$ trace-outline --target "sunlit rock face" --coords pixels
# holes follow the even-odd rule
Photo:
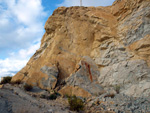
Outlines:
[[[48,19],[45,25],[45,33],[41,41],[41,46],[31,58],[25,67],[20,71],[13,77],[12,81],[21,80],[30,84],[39,86],[40,88],[49,90],[56,89],[62,94],[66,94],[87,97],[94,95],[99,95],[107,91],[106,89],[113,87],[116,85],[120,85],[120,92],[132,96],[150,96],[150,27],[150,0],[116,0],[112,6],[104,7],[61,7],[55,10],[52,15]]]

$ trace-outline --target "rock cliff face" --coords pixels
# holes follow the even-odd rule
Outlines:
[[[57,89],[61,93],[70,95],[74,94],[78,96],[88,97],[92,95],[99,95],[111,89],[116,85],[120,87],[120,92],[128,95],[137,97],[140,96],[150,96],[150,0],[116,0],[112,6],[104,7],[61,7],[57,9],[53,12],[52,16],[50,16],[45,25],[45,29],[46,31],[41,41],[41,46],[32,57],[24,68],[20,71],[13,77],[12,81],[20,80],[47,90]]]

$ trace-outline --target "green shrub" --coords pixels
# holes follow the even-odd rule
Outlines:
[[[115,84],[114,89],[117,93],[118,95],[120,92],[120,85],[116,85]]]
[[[4,84],[12,82],[11,81],[12,77],[8,76],[7,77],[3,77],[3,79],[0,84]]]
[[[54,91],[52,94],[48,95],[43,95],[45,94],[40,95],[40,98],[42,98],[50,100],[54,100],[59,96],[61,96],[59,93]]]
[[[84,109],[84,104],[82,100],[81,99],[76,97],[77,96],[70,96],[69,98],[68,96],[68,101],[70,108],[70,110],[77,111],[77,112],[85,110]]]
[[[28,91],[32,90],[33,87],[31,85],[25,84],[24,86],[24,90]]]
[[[57,94],[55,93],[52,94],[47,98],[51,100],[55,100],[57,98]]]
[[[54,91],[55,92],[51,94],[48,98],[48,99],[53,100],[54,100],[59,96],[61,96],[59,93]]]

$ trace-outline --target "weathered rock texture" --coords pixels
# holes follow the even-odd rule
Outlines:
[[[116,0],[112,6],[104,7],[61,7],[55,10],[51,17],[50,16],[45,25],[45,29],[46,31],[41,41],[41,46],[32,57],[24,68],[15,75],[12,80],[15,81],[19,79],[23,81],[33,85],[37,85],[42,88],[50,90],[56,88],[63,94],[73,94],[86,97],[93,95],[98,95],[105,92],[103,88],[109,87],[113,87],[116,85],[120,85],[120,89],[121,93],[123,93],[134,96],[150,96],[150,27],[150,0]]]
[[[1,89],[0,90],[0,113],[76,113],[71,111],[70,111],[68,106],[64,99],[60,98],[58,98],[55,100],[49,100],[41,98],[41,94],[42,95],[46,93],[48,97],[50,95],[47,91],[39,89],[40,88],[35,87],[31,90],[33,91],[28,92],[22,89],[22,84],[21,84],[18,86],[13,86],[9,84],[5,84],[3,88]]]

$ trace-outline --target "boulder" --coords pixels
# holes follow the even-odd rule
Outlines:
[[[40,71],[48,76],[46,77],[41,80],[40,81],[40,86],[41,84],[43,88],[48,89],[54,89],[57,83],[57,79],[59,72],[56,66],[51,67],[45,66],[44,66],[39,70],[42,70]]]
[[[85,58],[84,56],[84,59],[80,61],[74,73],[69,76],[66,80],[66,85],[60,92],[63,94],[76,95],[84,97],[89,97],[87,96],[95,95],[97,96],[103,94],[105,92],[103,88],[102,88],[99,83],[98,85],[98,80],[97,82],[99,76],[100,76],[98,69],[98,68],[95,63],[92,59],[86,56]],[[67,92],[69,91],[70,93]]]

